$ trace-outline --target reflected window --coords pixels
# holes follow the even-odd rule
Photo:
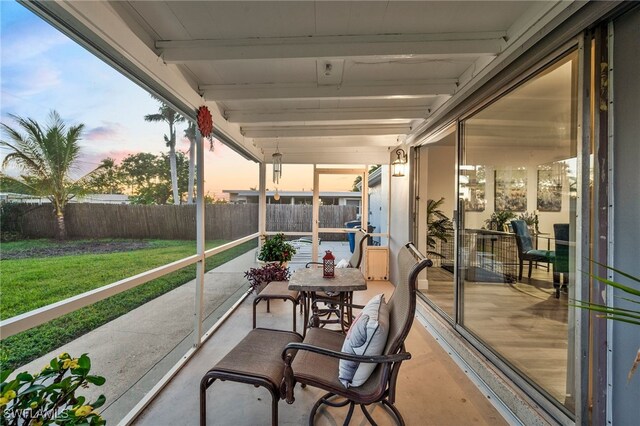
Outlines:
[[[529,380],[539,386],[569,411],[574,411],[573,368],[573,322],[570,301],[573,297],[576,270],[575,251],[576,209],[575,187],[580,177],[576,174],[577,108],[577,53],[572,53],[462,122],[462,141],[459,186],[461,213],[458,274],[462,297],[460,317],[463,326]]]

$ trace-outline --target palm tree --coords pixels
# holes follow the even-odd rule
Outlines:
[[[188,188],[187,203],[189,204],[194,202],[193,198],[194,190],[195,157],[196,137],[196,124],[190,121],[188,127],[184,131],[184,136],[190,141],[189,156],[189,175]],[[212,153],[215,147],[213,138],[209,138],[209,149]]]
[[[174,204],[179,205],[180,203],[180,197],[178,189],[177,175],[176,154],[175,148],[176,140],[176,134],[175,125],[180,122],[184,122],[185,118],[159,99],[154,97],[161,104],[159,108],[158,113],[145,115],[144,120],[150,122],[166,122],[169,126],[170,131],[169,136],[165,135],[164,137],[166,144],[169,148],[171,175],[171,180]]]
[[[187,203],[190,204],[194,202],[193,198],[194,190],[195,158],[196,136],[196,126],[194,122],[190,121],[188,127],[184,131],[184,136],[190,141],[189,156],[189,169],[188,186]]]
[[[79,157],[80,151],[79,141],[84,128],[84,124],[67,127],[56,111],[51,111],[48,124],[44,129],[33,119],[9,115],[18,123],[18,128],[13,128],[3,123],[2,128],[11,141],[0,140],[0,146],[8,148],[11,152],[3,159],[2,167],[14,165],[20,168],[23,173],[18,179],[1,173],[3,187],[22,193],[49,198],[52,204],[56,218],[57,230],[57,238],[62,239],[66,238],[66,231],[64,219],[64,213],[66,205],[71,198],[82,192],[84,181],[100,167],[78,180],[73,180],[69,175],[73,169]]]

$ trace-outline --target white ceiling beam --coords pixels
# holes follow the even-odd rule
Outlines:
[[[353,120],[402,120],[425,119],[427,107],[369,107],[367,108],[348,108],[284,109],[256,110],[225,110],[224,115],[230,123],[261,123],[284,122],[336,121]]]
[[[323,85],[304,83],[274,83],[207,85],[200,86],[199,90],[207,101],[262,100],[266,99],[281,100],[310,99],[339,99],[343,98],[366,99],[374,98],[389,99],[410,99],[453,94],[457,87],[457,79],[431,79],[433,80],[379,81],[373,81],[343,85]]]
[[[374,151],[365,148],[365,149],[341,153],[337,156],[335,151],[321,152],[310,151],[302,153],[291,153],[283,154],[283,164],[361,164],[388,164],[390,155],[388,151]],[[270,159],[271,154],[264,153],[264,159]],[[282,172],[287,173],[286,166]]]
[[[354,125],[341,125],[327,126],[319,125],[297,126],[245,126],[241,127],[241,132],[245,137],[258,138],[308,137],[319,136],[352,136],[375,135],[389,135],[408,134],[411,130],[411,125],[408,123],[404,124],[400,123],[392,123],[388,124]]]
[[[368,135],[358,137],[354,136],[338,137],[317,137],[295,138],[284,138],[254,139],[253,142],[256,147],[263,150],[275,151],[276,149],[285,150],[298,150],[302,149],[315,151],[318,147],[331,148],[346,148],[350,149],[355,148],[371,147],[386,148],[392,147],[398,145],[398,139],[397,135],[382,135],[372,136]]]
[[[327,36],[273,37],[236,39],[184,40],[166,40],[156,41],[155,45],[165,63],[184,63],[196,61],[245,60],[258,59],[340,58],[355,57],[373,57],[404,58],[417,56],[439,58],[466,56],[495,55],[501,52],[506,45],[506,31],[491,32],[424,34],[345,35],[337,36]]]

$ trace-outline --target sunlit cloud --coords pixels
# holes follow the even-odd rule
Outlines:
[[[124,128],[121,124],[113,122],[103,122],[104,124],[100,126],[92,128],[86,131],[84,135],[85,139],[93,141],[112,141],[122,139],[123,132]]]

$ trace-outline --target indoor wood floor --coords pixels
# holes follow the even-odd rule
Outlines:
[[[555,398],[565,404],[571,404],[570,393],[567,389],[567,376],[573,374],[567,370],[568,348],[568,317],[567,294],[562,294],[559,300],[555,298],[552,282],[552,274],[543,268],[534,269],[531,279],[526,278],[527,270],[525,266],[523,281],[514,284],[500,283],[464,282],[464,309],[462,313],[462,321],[466,328],[486,343],[517,368],[540,385]],[[428,271],[429,275],[429,288],[421,291],[451,316],[453,314],[453,275],[442,268],[433,268]]]

